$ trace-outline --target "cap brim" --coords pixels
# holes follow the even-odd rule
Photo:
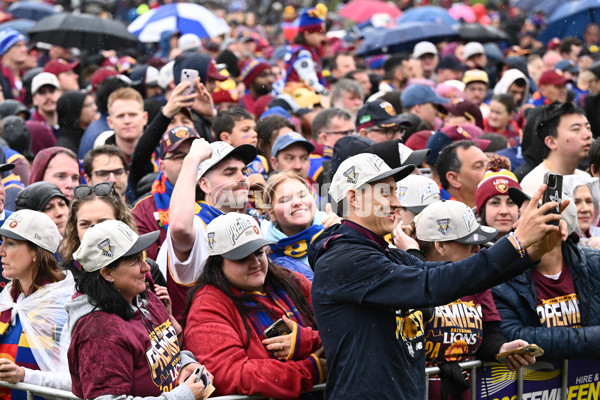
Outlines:
[[[11,170],[15,168],[15,164],[11,163],[7,163],[3,164],[0,164],[0,172],[3,172]]]
[[[241,159],[246,165],[253,161],[256,157],[258,153],[256,147],[249,144],[244,144],[234,148],[226,157],[227,158],[235,157]]]
[[[491,142],[490,140],[484,139],[472,138],[473,142],[483,151],[484,151],[487,149]]]
[[[125,257],[133,255],[141,252],[149,248],[152,244],[156,242],[159,237],[160,231],[155,231],[139,236],[137,240],[131,248],[124,254],[120,257]]]
[[[508,190],[508,194],[511,200],[519,207],[526,201],[530,201],[531,197],[521,190],[515,187],[510,187]]]
[[[376,176],[365,183],[367,184],[373,183],[382,180],[391,176],[393,176],[395,183],[403,179],[409,175],[415,170],[415,166],[411,164],[407,165],[395,168]]]
[[[257,239],[240,246],[235,249],[221,255],[224,258],[231,260],[240,260],[257,251],[265,246],[275,243],[262,238],[261,239]]]
[[[29,241],[29,240],[17,234],[12,231],[5,229],[0,229],[0,236],[1,236],[17,240],[25,241]]]
[[[399,125],[403,127],[407,127],[407,128],[412,126],[412,123],[404,118],[399,116],[395,116],[393,117],[385,120],[381,122],[376,123],[377,126],[384,127],[389,127],[397,125]]]
[[[422,150],[414,150],[410,155],[405,161],[403,164],[406,165],[411,164],[416,166],[420,166],[423,162],[428,154],[429,154],[431,150],[429,149],[426,149]]]
[[[494,228],[486,226],[479,226],[476,230],[467,236],[459,239],[455,239],[455,241],[460,243],[472,245],[478,245],[486,243],[494,239],[498,235],[498,230]]]

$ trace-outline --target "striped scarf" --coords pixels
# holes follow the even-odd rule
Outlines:
[[[173,185],[168,180],[165,175],[161,172],[153,183],[151,190],[157,209],[159,218],[159,227],[167,232],[169,223],[169,208],[173,189]],[[208,224],[213,219],[222,214],[219,210],[203,201],[201,202],[197,202],[195,208],[195,214],[202,219],[205,224]]]
[[[255,307],[260,303],[271,309],[274,303],[282,312],[277,315],[273,315],[273,312],[267,312],[266,310],[258,308],[249,312],[249,319],[256,333],[259,337],[263,337],[264,330],[274,323],[283,314],[303,327],[306,326],[301,316],[289,297],[282,289],[270,285],[265,287],[265,293],[260,293],[256,292],[250,293],[255,301],[251,301],[247,304],[251,307]]]

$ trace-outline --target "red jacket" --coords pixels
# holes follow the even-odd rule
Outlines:
[[[271,357],[270,353],[262,343],[263,337],[259,337],[252,327],[248,347],[244,348],[247,336],[247,332],[240,315],[233,303],[222,291],[212,286],[205,286],[195,294],[187,320],[184,335],[184,347],[193,352],[199,362],[203,363],[214,376],[214,383],[217,396],[236,394],[250,395],[257,394],[280,399],[298,397],[301,392],[311,390],[314,385],[323,382],[322,371],[317,357],[312,353],[321,347],[321,342],[317,331],[309,327],[298,327],[291,333],[298,341],[295,352],[288,361],[282,362]],[[301,282],[301,289],[310,303],[310,283],[304,276],[294,273],[296,280]],[[260,301],[279,315],[284,313],[274,302]]]

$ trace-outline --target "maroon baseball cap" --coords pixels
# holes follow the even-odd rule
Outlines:
[[[63,59],[53,59],[47,63],[44,67],[43,72],[48,72],[53,74],[57,76],[61,73],[73,70],[79,66],[79,62],[77,61],[70,63]]]
[[[443,106],[447,111],[449,113],[456,116],[462,116],[466,118],[473,124],[477,126],[482,129],[484,128],[483,123],[483,119],[481,111],[478,105],[474,103],[467,100],[462,99],[456,102],[444,105]]]
[[[544,72],[540,77],[538,86],[549,85],[560,86],[564,86],[570,80],[563,76],[560,71],[553,70],[549,70]]]
[[[194,140],[200,138],[199,134],[195,130],[191,128],[182,126],[172,128],[164,133],[161,139],[160,146],[163,158],[167,153],[174,151],[182,144],[187,140]]]
[[[97,70],[93,74],[90,81],[91,87],[91,92],[94,92],[101,83],[107,78],[112,76],[116,76],[120,73],[111,67],[102,67]]]
[[[209,77],[218,81],[224,81],[228,79],[228,77],[222,74],[218,71],[216,63],[214,59],[211,59],[211,60],[208,65],[207,72],[207,77]]]
[[[462,140],[471,140],[483,151],[485,151],[491,142],[490,140],[477,138],[473,133],[474,133],[471,127],[475,126],[471,124],[460,124],[462,125],[447,127],[444,128],[440,131],[444,134],[450,139],[452,143]],[[477,128],[473,129],[476,130]]]

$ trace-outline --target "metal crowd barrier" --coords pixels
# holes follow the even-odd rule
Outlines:
[[[11,384],[0,380],[0,387],[15,389],[27,392],[27,400],[33,400],[34,395],[45,397],[70,400],[81,400],[71,392],[23,383]],[[476,400],[476,380],[477,368],[484,366],[481,361],[476,360],[459,363],[462,369],[471,371],[471,399]],[[264,399],[264,396],[256,395],[249,396],[241,395],[229,395],[227,396],[211,397],[212,400],[247,400]],[[567,388],[567,373],[568,363],[566,359],[563,363],[562,376],[561,400],[566,400],[568,391]],[[517,398],[522,398],[523,392],[523,369],[521,368],[517,375]],[[425,370],[427,376],[432,375],[439,374],[440,370],[436,367],[432,367]],[[321,384],[313,387],[313,392],[325,390],[325,384]],[[426,385],[425,400],[428,400],[428,385]]]

